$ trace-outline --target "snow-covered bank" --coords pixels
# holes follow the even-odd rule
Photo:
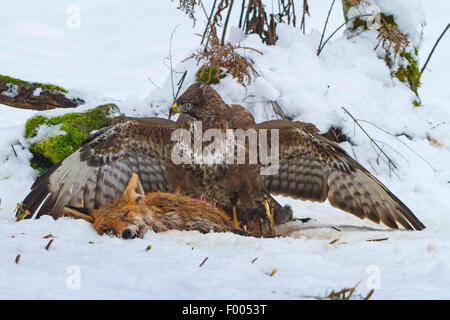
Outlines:
[[[270,105],[259,101],[277,99],[285,112],[299,120],[315,123],[322,131],[333,125],[341,126],[356,146],[344,142],[343,147],[392,190],[428,227],[422,232],[391,231],[367,221],[362,221],[329,205],[278,198],[281,203],[290,203],[297,217],[311,217],[317,220],[306,224],[291,223],[292,238],[256,239],[227,234],[202,235],[196,232],[148,233],[145,238],[126,241],[96,234],[86,222],[65,218],[55,221],[48,217],[33,221],[14,222],[14,208],[27,194],[36,173],[29,166],[30,153],[18,144],[26,145],[23,136],[23,124],[36,112],[0,106],[0,283],[0,297],[16,299],[59,298],[248,299],[299,299],[325,295],[333,289],[349,287],[362,280],[357,293],[368,294],[367,280],[377,285],[373,299],[450,299],[450,167],[450,119],[448,87],[448,64],[449,37],[442,40],[423,79],[423,86],[419,89],[423,105],[415,109],[411,103],[414,96],[409,89],[389,76],[389,71],[373,50],[374,35],[347,39],[338,35],[329,42],[319,57],[315,54],[320,37],[319,31],[309,29],[306,36],[282,24],[279,28],[280,39],[276,47],[264,47],[256,36],[247,37],[244,44],[262,51],[263,55],[245,51],[255,62],[255,67],[262,75],[246,90],[227,77],[216,87],[226,102],[243,104],[251,109],[258,121],[274,118]],[[156,15],[151,1],[142,1],[131,6],[119,1],[79,1],[83,22],[79,30],[67,30],[66,23],[68,1],[37,5],[32,1],[22,0],[6,4],[0,15],[0,73],[31,80],[52,82],[68,87],[88,89],[81,92],[88,102],[81,110],[112,100],[128,115],[143,116],[159,114],[170,104],[171,90],[167,70],[161,60],[168,54],[170,33],[179,22],[183,23],[174,35],[173,56],[178,71],[188,70],[187,84],[192,81],[196,68],[194,61],[178,63],[199,45],[189,20],[175,9],[177,3],[157,4],[161,11]],[[422,63],[447,19],[443,13],[450,9],[448,2],[433,0],[425,5],[427,24],[420,56]],[[345,106],[356,118],[368,121],[393,134],[407,133],[412,141],[403,136],[396,138],[367,123],[360,123],[399,166],[395,175],[377,156],[367,139],[340,107]],[[312,4],[310,26],[321,29],[329,5],[328,1]],[[333,11],[331,30],[343,21],[340,7]],[[55,237],[48,251],[44,249],[50,239],[42,238],[50,233]],[[432,146],[427,139],[427,135],[437,139],[442,147]],[[164,88],[159,91],[148,81],[149,77]],[[51,110],[44,114],[53,115],[72,110]],[[230,37],[237,40],[240,34],[234,31]],[[389,240],[369,242],[365,240],[383,238]],[[328,226],[337,225],[341,233]],[[23,12],[20,20],[15,13]]]

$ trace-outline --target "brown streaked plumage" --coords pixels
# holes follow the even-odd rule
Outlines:
[[[87,208],[95,209],[120,197],[132,172],[136,172],[141,178],[145,191],[172,191],[179,187],[188,195],[197,198],[204,193],[209,200],[217,199],[219,207],[229,213],[234,203],[240,211],[239,219],[255,229],[260,218],[261,202],[271,194],[280,194],[298,199],[324,202],[327,198],[332,205],[360,217],[383,223],[392,228],[398,228],[397,222],[406,229],[422,230],[424,226],[405,205],[379,181],[345,152],[339,145],[321,136],[318,129],[312,124],[286,120],[276,120],[255,124],[252,115],[241,106],[227,106],[213,88],[205,84],[193,84],[177,100],[178,109],[182,112],[177,122],[156,118],[123,118],[115,124],[98,132],[86,140],[80,149],[39,178],[24,201],[24,209],[34,214],[38,211],[37,217],[43,214],[50,214],[56,218],[62,215],[62,208],[66,205],[76,206],[83,202]],[[179,127],[188,128],[194,119],[202,121],[203,129],[216,128],[223,130],[228,128],[279,129],[280,167],[276,175],[261,176],[259,164],[227,165],[174,165],[170,159],[170,154],[173,144],[170,139],[171,132]]]
[[[254,206],[260,201],[262,194],[269,193],[275,195],[279,194],[297,199],[324,202],[327,198],[332,205],[361,218],[367,218],[377,223],[381,222],[391,228],[398,229],[397,223],[409,230],[413,229],[420,230],[425,227],[403,203],[379,181],[335,143],[320,135],[318,130],[313,124],[287,120],[276,120],[255,124],[250,120],[245,120],[244,112],[239,107],[235,109],[242,112],[243,122],[240,126],[245,129],[279,129],[280,157],[280,168],[277,175],[258,176],[255,181],[250,182],[248,188],[252,197]],[[192,118],[204,121],[205,114],[211,122],[211,118],[229,119],[228,128],[232,128],[233,114],[230,107],[229,116],[223,116],[224,102],[220,99],[215,99],[210,102],[199,105],[192,103],[189,113]],[[196,100],[190,97],[202,95],[206,91],[215,91],[209,86],[198,84],[188,89],[179,99],[181,105]],[[233,168],[242,168],[241,173],[245,174],[247,167],[238,165]],[[214,111],[214,106],[220,106],[218,113]],[[236,180],[245,180],[237,175]],[[235,119],[235,123],[242,119]]]

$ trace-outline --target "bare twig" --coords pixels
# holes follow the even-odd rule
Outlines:
[[[206,257],[199,266],[200,267],[202,267],[204,263],[208,260],[208,257]]]
[[[352,18],[342,24],[337,28],[335,30],[323,43],[321,47],[319,47],[317,56],[318,55],[319,55],[321,51],[322,51],[324,47],[331,38],[344,26],[351,21],[352,21],[355,19],[367,16],[372,16],[369,14],[365,14],[363,15],[359,15]]]
[[[187,69],[183,74],[179,81],[177,85],[178,89],[177,88],[177,93],[175,94],[174,101],[177,99],[180,91],[184,82],[185,78],[187,74]]]
[[[206,18],[208,18],[208,14],[207,13],[204,5],[202,0],[199,0],[199,3],[201,6]]]
[[[324,26],[320,41],[319,46],[317,52],[317,56],[319,55],[321,51],[322,43],[325,33],[328,22],[333,6],[335,2],[335,0],[333,0],[330,7]]]
[[[149,76],[148,79],[153,85],[154,86],[159,89],[163,89],[155,83]]]
[[[240,16],[239,23],[238,27],[241,28],[242,28],[243,15],[245,10],[245,4],[246,0],[242,0],[242,4]]]
[[[55,239],[51,239],[47,244],[45,248],[45,250],[47,250],[48,251],[51,245],[54,240]]]
[[[12,143],[11,146],[11,147],[14,154],[17,159],[18,156]]]
[[[309,17],[310,16],[308,3],[307,0],[303,0],[303,10],[301,23],[300,28],[302,29],[303,33],[304,34],[305,34],[305,30],[306,28],[305,24],[306,20],[306,13]]]
[[[170,37],[169,50],[169,51],[170,71],[172,91],[172,94],[175,101],[174,83],[173,80],[173,70],[172,53],[172,42],[173,36],[176,30],[181,24],[181,23],[177,25],[172,32]]]
[[[374,123],[366,120],[358,119],[359,122],[364,122],[369,124],[380,130],[385,133],[392,136],[402,144],[405,146],[412,152],[426,163],[433,170],[435,177],[437,172],[436,170],[426,159],[419,154],[407,144],[404,142],[397,136],[385,130],[378,126]]]
[[[389,239],[390,238],[385,237],[387,238],[385,238],[369,239],[365,241],[372,242],[376,242],[385,241]]]
[[[211,19],[213,15],[217,0],[214,0],[213,5],[211,9],[211,11],[207,21],[207,24],[205,28],[204,32],[202,36],[202,39],[200,44],[202,45],[206,36],[207,33],[210,28]]]
[[[235,0],[231,0],[229,6],[228,11],[224,25],[222,33],[221,44],[222,45],[224,45],[225,37],[226,32],[230,16],[234,1]]]
[[[429,54],[427,59],[420,72],[420,75],[422,75],[434,51],[437,46],[437,45],[446,32],[449,28],[450,27],[450,23],[449,23],[441,34],[436,41],[430,53]]]
[[[369,139],[371,141],[372,145],[376,146],[381,153],[386,157],[389,168],[392,166],[395,170],[397,167],[396,165],[392,160],[382,149],[377,143],[366,131],[359,123],[357,119],[353,117],[350,113],[346,108],[342,106],[341,108],[349,115],[354,122],[363,132]]]
[[[284,113],[281,107],[277,101],[270,101],[271,104],[274,112],[276,115],[278,117],[283,120],[293,120],[284,114]]]

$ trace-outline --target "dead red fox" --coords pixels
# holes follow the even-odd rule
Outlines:
[[[137,237],[142,238],[147,231],[151,229],[156,232],[166,231],[171,229],[184,230],[197,230],[203,233],[229,231],[240,234],[248,234],[234,227],[229,216],[222,210],[203,200],[194,199],[175,193],[154,192],[145,194],[138,175],[134,172],[121,198],[92,212],[86,209],[69,206],[65,207],[65,212],[73,216],[84,219],[92,223],[95,230],[100,234],[107,233],[117,235],[125,239]]]

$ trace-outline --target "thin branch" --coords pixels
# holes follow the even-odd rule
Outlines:
[[[437,45],[446,32],[449,28],[450,27],[450,23],[449,23],[441,34],[436,41],[430,53],[429,54],[427,59],[425,63],[420,72],[420,75],[422,75],[434,51],[437,46]]]
[[[178,87],[177,93],[176,93],[174,101],[175,100],[176,100],[178,96],[184,82],[185,78],[187,74],[187,69],[183,74],[179,81],[177,85]]]
[[[200,2],[199,2],[201,6],[206,18],[208,18],[208,14],[207,13],[204,5],[202,1],[200,0]]]
[[[355,19],[367,16],[373,16],[370,14],[365,14],[363,15],[359,15],[352,18],[342,24],[337,28],[335,30],[323,43],[322,47],[318,49],[318,53],[317,55],[321,54],[320,53],[323,49],[326,44],[341,28],[351,21]]]
[[[373,145],[375,145],[381,153],[385,156],[388,161],[389,167],[389,169],[391,164],[395,170],[397,167],[390,157],[387,155],[377,143],[366,131],[359,123],[357,119],[353,117],[350,113],[346,108],[342,106],[341,108],[347,113],[369,139]]]
[[[245,1],[247,0],[242,0],[242,4],[240,16],[239,23],[238,27],[241,28],[242,28],[242,24],[243,16],[245,8]]]
[[[324,26],[320,41],[319,46],[317,51],[317,55],[319,55],[321,51],[322,43],[326,30],[326,29],[331,12],[335,2],[335,0],[333,0],[330,7]]]
[[[148,77],[148,79],[153,85],[154,86],[159,89],[163,89],[155,83],[151,78],[152,77]]]
[[[171,78],[172,94],[175,101],[174,83],[173,80],[173,71],[172,54],[172,42],[173,36],[176,30],[181,24],[181,23],[177,25],[172,32],[170,38],[169,49],[169,53],[170,69],[171,73],[170,74]]]
[[[14,154],[17,159],[18,156],[12,143],[11,146],[11,147]]]
[[[306,15],[307,13],[309,17],[310,16],[308,3],[307,0],[303,0],[303,11],[301,23],[300,27],[302,30],[304,35],[305,35],[305,31],[306,27],[305,23],[306,21]]]
[[[202,45],[206,36],[208,29],[209,31],[209,27],[211,20],[211,19],[213,15],[217,0],[214,0],[213,6],[212,6],[210,14],[207,21],[207,24],[204,31],[201,42],[200,44]]]
[[[228,10],[229,8],[226,18],[225,23],[223,29],[221,41],[221,45],[224,45],[225,36],[229,20],[232,9],[232,8],[234,1],[235,0],[231,0],[230,4]]]
[[[370,124],[376,128],[387,134],[392,136],[405,146],[412,152],[421,159],[427,164],[428,164],[433,171],[435,176],[436,176],[436,169],[423,157],[419,154],[417,152],[404,142],[397,136],[383,129],[375,124],[371,122],[366,120],[358,119],[358,121],[363,122]]]
[[[276,116],[283,120],[293,120],[287,116],[286,116],[278,102],[275,99],[274,101],[270,101],[271,104],[274,112]]]

